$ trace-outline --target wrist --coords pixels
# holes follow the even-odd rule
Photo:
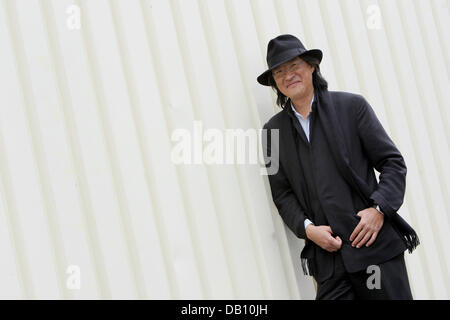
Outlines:
[[[384,215],[379,206],[377,203],[374,203],[372,207],[376,209],[380,214]]]
[[[305,228],[305,232],[308,239],[311,240],[312,240],[311,237],[311,233],[315,227],[314,224],[310,223],[312,224],[310,224]]]

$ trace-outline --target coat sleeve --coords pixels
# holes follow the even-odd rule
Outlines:
[[[382,126],[374,111],[367,101],[363,97],[357,110],[358,132],[364,150],[372,166],[380,173],[378,185],[374,192],[370,195],[370,199],[377,203],[382,211],[388,218],[392,218],[394,214],[396,214],[403,202],[406,185],[406,177],[407,169],[403,157]]]
[[[268,131],[263,131],[262,138],[263,150],[266,166],[266,168],[273,164],[273,161],[278,161],[278,170],[268,175],[273,201],[277,208],[280,215],[285,223],[296,236],[302,239],[306,239],[304,223],[306,216],[304,211],[301,207],[296,195],[293,191],[280,162],[278,157],[273,157],[272,152],[275,147],[271,145],[270,130],[267,123],[262,128]]]

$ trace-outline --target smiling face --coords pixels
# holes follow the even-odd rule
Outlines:
[[[314,67],[310,65],[299,57],[293,59],[272,70],[272,74],[276,84],[281,93],[293,100],[301,99],[309,95],[313,91],[312,74],[314,70]]]

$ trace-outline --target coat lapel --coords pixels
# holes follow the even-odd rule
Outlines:
[[[318,106],[319,118],[325,131],[325,135],[327,139],[335,162],[342,176],[353,189],[357,191],[369,207],[369,199],[370,193],[369,188],[365,182],[355,173],[350,164],[350,160],[342,129],[338,121],[335,107],[328,91],[320,91],[318,95],[319,104]]]

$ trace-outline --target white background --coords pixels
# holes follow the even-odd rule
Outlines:
[[[405,255],[415,299],[450,299],[450,165],[450,85],[450,39],[449,0],[316,0],[153,0],[0,0],[0,299],[312,299],[315,295],[313,281],[301,273],[299,256],[302,243],[284,225],[273,204],[267,178],[259,174],[259,165],[175,165],[171,160],[171,133],[178,128],[192,129],[194,119],[202,121],[204,128],[229,129],[259,129],[277,111],[272,90],[257,83],[255,78],[266,69],[266,42],[283,32],[297,35],[308,48],[320,48],[324,53],[321,69],[331,89],[363,93],[405,158],[408,169],[406,198],[399,212],[417,231],[422,243],[414,253]]]

